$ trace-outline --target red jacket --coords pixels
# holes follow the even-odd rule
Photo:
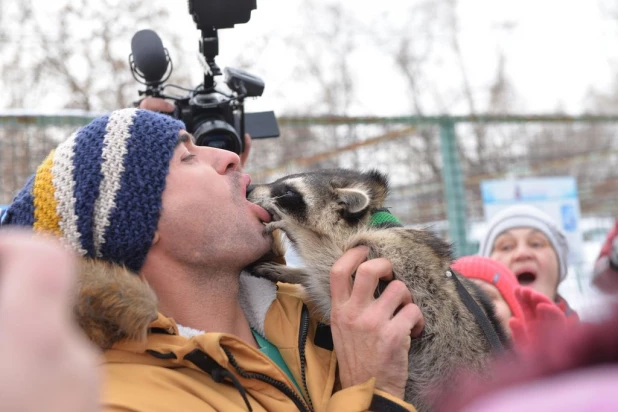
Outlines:
[[[614,293],[618,292],[618,270],[610,265],[610,255],[612,251],[612,246],[614,241],[618,235],[618,221],[617,219],[613,227],[609,232],[594,266],[593,278],[592,283],[601,290],[610,293]]]

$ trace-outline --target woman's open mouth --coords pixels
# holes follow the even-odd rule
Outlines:
[[[528,272],[524,272],[517,274],[517,279],[520,285],[524,285],[524,286],[528,285],[532,283],[536,280],[536,276],[534,273]]]

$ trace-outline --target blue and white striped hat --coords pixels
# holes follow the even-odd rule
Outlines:
[[[185,128],[183,123],[167,115],[140,109],[122,109],[97,118],[76,132],[49,154],[16,197],[3,218],[2,224],[30,226],[36,231],[50,232],[59,236],[76,252],[84,256],[103,259],[125,266],[132,271],[139,272],[153,239],[160,213],[162,196],[170,162],[177,143],[180,130]]]

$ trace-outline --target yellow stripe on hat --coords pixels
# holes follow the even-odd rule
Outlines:
[[[34,216],[35,220],[33,226],[36,231],[46,231],[58,235],[62,235],[59,224],[60,218],[57,213],[57,203],[55,197],[55,190],[52,181],[52,170],[54,155],[55,151],[52,151],[39,167],[37,170],[32,191],[34,199]]]

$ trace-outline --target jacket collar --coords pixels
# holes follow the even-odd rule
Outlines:
[[[178,327],[172,319],[164,316],[157,311],[157,299],[152,289],[141,278],[124,268],[101,260],[82,259],[80,263],[80,276],[78,284],[78,293],[74,311],[80,325],[89,338],[103,350],[111,348],[120,342],[130,346],[130,350],[143,352],[146,348],[145,344],[149,334],[164,332],[169,335],[179,335]],[[275,284],[265,279],[253,277],[244,272],[240,274],[239,301],[251,327],[261,334],[265,334],[264,326],[266,314],[276,297],[277,290]]]

